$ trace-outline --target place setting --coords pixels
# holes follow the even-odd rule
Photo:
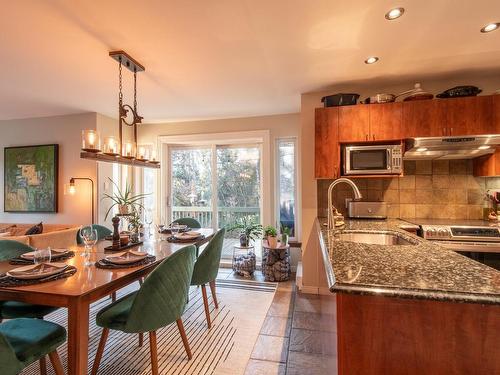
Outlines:
[[[62,248],[48,248],[51,254],[51,261],[60,261],[64,260],[69,259],[75,256],[75,252],[68,249]],[[10,259],[9,264],[14,265],[28,265],[35,264],[35,255],[36,251],[31,251],[33,252],[28,252],[20,255],[20,256]]]
[[[156,261],[156,257],[145,252],[137,250],[128,250],[123,252],[106,255],[105,257],[94,263],[97,268],[112,269],[129,268],[146,265],[152,263]]]
[[[52,281],[65,278],[74,275],[78,271],[76,267],[60,262],[52,262],[52,253],[56,255],[56,260],[66,259],[75,255],[68,256],[69,251],[61,249],[56,249],[60,251],[54,251],[54,249],[49,248],[45,249],[38,249],[32,252],[24,254],[26,256],[18,258],[27,261],[26,265],[12,269],[0,275],[0,287],[7,287],[31,285]]]
[[[196,241],[204,238],[204,236],[200,232],[194,231],[176,232],[172,231],[170,236],[166,238],[168,242],[179,243],[187,243]]]

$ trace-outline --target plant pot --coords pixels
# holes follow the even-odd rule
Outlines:
[[[281,237],[281,242],[283,246],[287,246],[288,244],[289,239],[289,235],[287,234],[282,234]]]
[[[249,243],[249,239],[247,235],[245,233],[241,233],[239,237],[240,245],[242,247],[248,247]]]
[[[268,244],[270,248],[277,248],[278,246],[278,241],[276,236],[268,236],[267,238]]]
[[[129,214],[129,206],[127,205],[118,205],[119,214],[121,215],[125,215]]]

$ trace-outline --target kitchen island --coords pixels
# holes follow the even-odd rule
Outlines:
[[[346,221],[346,226],[340,231],[327,230],[322,219],[318,219],[316,225],[330,290],[336,294],[339,374],[487,374],[500,373],[500,348],[498,341],[500,330],[500,272],[465,257],[407,232],[401,227],[409,224],[401,220],[360,220]],[[395,244],[381,244],[380,238],[391,238]]]

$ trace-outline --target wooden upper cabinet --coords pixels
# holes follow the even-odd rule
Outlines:
[[[387,103],[385,104],[375,104],[369,105],[370,119],[370,135],[369,140],[373,141],[384,140],[394,140],[403,138],[401,128],[402,130],[402,103]]]
[[[339,142],[361,141],[365,141],[369,140],[370,130],[370,114],[369,109],[370,105],[354,105],[350,106],[344,106],[338,107],[339,115]]]
[[[339,174],[339,155],[338,130],[339,112],[338,107],[331,107],[327,108],[316,108],[315,113],[315,178],[337,178]]]
[[[402,102],[403,107],[402,134],[402,138],[425,137],[444,136],[447,134],[446,127],[446,111],[439,100],[418,100],[414,101]]]
[[[495,130],[495,134],[500,134],[500,95],[495,95],[492,97],[493,113],[493,118]]]

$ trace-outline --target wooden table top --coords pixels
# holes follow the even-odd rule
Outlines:
[[[85,247],[79,246],[75,246],[70,249],[76,252],[75,257],[62,261],[77,268],[77,272],[72,276],[63,279],[37,284],[26,286],[4,288],[0,288],[0,300],[5,299],[10,299],[13,291],[19,294],[27,294],[48,295],[66,297],[77,297],[84,296],[116,282],[123,282],[127,279],[132,281],[142,276],[154,268],[158,263],[183,247],[194,244],[200,245],[209,241],[215,233],[213,229],[204,228],[198,229],[206,238],[192,243],[173,243],[166,241],[153,240],[146,242],[134,249],[139,249],[157,257],[156,262],[147,265],[130,268],[116,269],[104,269],[98,268],[94,265],[84,266],[85,259],[82,255]],[[94,262],[114,252],[105,252],[104,247],[109,246],[111,241],[101,241],[92,249],[90,259]],[[17,265],[10,265],[7,261],[0,262],[0,274],[9,270],[21,266]]]

